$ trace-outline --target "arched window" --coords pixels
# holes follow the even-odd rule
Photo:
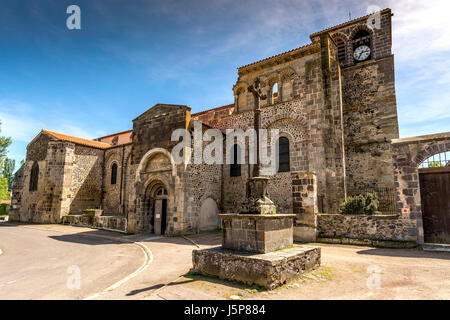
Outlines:
[[[241,165],[242,164],[238,163],[238,159],[240,159],[240,148],[238,144],[234,144],[233,149],[233,160],[231,165],[230,163],[230,176],[233,177],[241,176]]]
[[[160,187],[155,193],[156,196],[160,196],[167,195],[167,191],[164,187]]]
[[[276,103],[278,101],[279,95],[279,91],[278,84],[277,82],[273,84],[272,89],[272,103]]]
[[[341,38],[336,38],[335,41],[335,43],[337,47],[337,51],[338,61],[341,63],[345,63],[346,59],[346,45],[345,41]]]
[[[359,30],[354,36],[352,40],[353,46],[354,58],[355,62],[358,62],[367,60],[371,59],[372,55],[371,49],[371,37],[369,32],[365,30]],[[356,55],[355,51],[360,53]],[[368,47],[368,50],[367,48],[363,47]]]
[[[450,167],[450,151],[446,152],[442,153],[436,154],[424,160],[419,166],[419,168],[435,168],[446,167]]]
[[[37,191],[38,187],[39,171],[39,166],[37,162],[34,162],[33,166],[32,167],[30,178],[29,191]]]
[[[111,169],[111,184],[113,185],[117,183],[117,169],[118,167],[116,163],[113,163]]]
[[[280,137],[278,141],[278,172],[289,172],[290,170],[290,153],[289,140],[285,137]]]

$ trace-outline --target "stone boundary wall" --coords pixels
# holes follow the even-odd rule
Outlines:
[[[410,241],[417,242],[416,229],[415,224],[408,220],[401,219],[396,215],[352,215],[330,214],[317,214],[318,226],[318,238],[340,238],[361,239],[391,241]]]
[[[62,217],[62,224],[67,224],[77,226],[89,227],[99,229],[123,232],[127,232],[127,227],[126,218],[122,217],[114,216],[96,216],[88,215],[82,214],[84,215],[67,215]]]

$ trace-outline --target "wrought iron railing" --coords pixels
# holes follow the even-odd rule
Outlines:
[[[436,154],[428,158],[422,162],[419,166],[419,168],[429,168],[446,167],[450,167],[450,152],[445,152],[437,154]]]
[[[396,192],[395,188],[385,187],[364,187],[360,188],[351,190],[347,190],[347,196],[353,196],[361,194],[372,193],[377,193],[379,201],[379,206],[378,210],[381,214],[386,215],[393,215],[397,214],[396,199]]]

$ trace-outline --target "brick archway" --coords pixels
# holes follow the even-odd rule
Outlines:
[[[437,134],[417,137],[397,139],[392,140],[394,175],[396,189],[397,203],[397,210],[401,221],[408,225],[408,234],[411,239],[423,245],[424,239],[423,218],[422,214],[420,190],[419,173],[418,167],[424,160],[433,155],[438,153],[450,151],[450,133]]]

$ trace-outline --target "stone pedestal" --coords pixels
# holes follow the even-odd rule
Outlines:
[[[212,275],[229,280],[237,280],[249,284],[255,284],[270,289],[274,288],[296,278],[304,272],[320,265],[320,248],[293,245],[293,224],[294,214],[221,214],[222,224],[222,246],[205,250],[193,250],[193,271],[206,275]]]
[[[224,279],[233,281],[237,280],[251,285],[255,284],[270,290],[297,278],[302,274],[307,271],[320,266],[321,251],[320,247],[306,246],[298,246],[296,245],[283,250],[279,250],[264,254],[241,253],[219,247],[203,250],[193,250],[193,263],[195,272],[205,275],[212,275]]]
[[[222,243],[224,249],[229,249],[238,251],[260,253],[265,253],[282,249],[289,247],[293,245],[293,222],[294,214],[273,214],[269,215],[255,214],[221,214],[222,224]]]

